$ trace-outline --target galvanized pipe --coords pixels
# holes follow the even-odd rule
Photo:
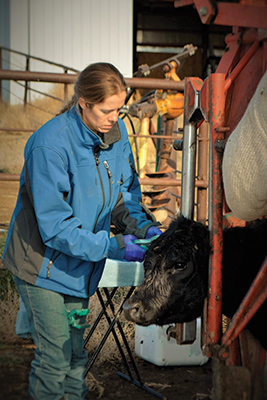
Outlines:
[[[207,181],[208,167],[208,131],[209,127],[207,122],[203,121],[199,129],[198,152],[198,171],[197,178],[196,184],[199,180]],[[198,187],[197,194],[197,220],[205,225],[207,218],[207,188]]]
[[[192,219],[194,214],[194,204],[195,182],[196,160],[196,125],[187,121],[184,125],[183,147],[182,162],[182,173],[181,196],[181,214],[187,218]]]
[[[186,218],[193,219],[194,214],[195,186],[197,182],[195,178],[196,164],[196,148],[197,126],[196,110],[199,110],[199,90],[203,82],[194,78],[186,78],[185,81],[184,104],[184,117],[183,140],[182,167],[181,198],[181,205],[180,209],[181,215],[185,216]],[[182,324],[176,328],[180,331],[180,344],[193,343],[196,337],[196,320]]]

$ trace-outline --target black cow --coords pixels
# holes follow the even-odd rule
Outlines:
[[[153,242],[146,253],[144,262],[145,278],[132,296],[124,305],[124,312],[126,319],[145,326],[151,324],[162,325],[172,323],[179,323],[188,322],[202,315],[204,301],[208,288],[208,272],[210,248],[209,231],[203,224],[185,218],[181,216],[175,219],[161,236]],[[223,279],[222,312],[230,318],[233,316],[267,255],[267,218],[249,224],[245,227],[237,227],[224,230],[223,239]],[[250,331],[261,343],[263,347],[267,350],[267,300],[256,313],[247,326]]]

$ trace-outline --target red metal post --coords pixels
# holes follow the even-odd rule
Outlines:
[[[251,47],[239,62],[235,68],[233,70],[228,77],[225,82],[225,91],[227,91],[233,82],[243,69],[248,62],[253,56],[255,54],[259,47],[260,43],[259,41],[255,41],[253,45]]]
[[[210,123],[210,147],[209,154],[210,162],[209,173],[210,177],[209,196],[209,227],[211,234],[211,239],[212,253],[210,259],[210,263],[209,282],[210,286],[208,306],[207,327],[207,346],[219,343],[221,335],[221,309],[222,287],[222,260],[223,248],[222,229],[223,225],[222,212],[222,196],[223,198],[221,165],[222,159],[222,153],[215,150],[215,144],[224,138],[224,131],[223,127],[224,123],[225,95],[225,74],[211,74],[205,81],[201,91],[201,109],[206,121]],[[204,351],[209,351],[207,347]]]

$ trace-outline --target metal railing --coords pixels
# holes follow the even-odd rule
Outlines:
[[[23,76],[20,76],[20,73],[25,72],[27,77],[27,72],[30,72],[30,60],[39,61],[51,65],[55,67],[62,68],[66,76],[70,72],[75,72],[74,77],[79,72],[78,70],[59,63],[52,62],[42,58],[34,56],[2,46],[0,46],[0,66],[2,71],[6,71],[8,74],[8,71],[15,72],[10,69],[5,69],[7,70],[2,69],[3,65],[4,58],[4,52],[7,52],[10,56],[10,54],[14,54],[25,57],[25,71],[14,71],[17,73],[15,78],[14,75],[8,78],[8,75],[3,74],[3,78],[0,78],[0,101],[2,101],[2,80],[9,80],[11,79],[15,81],[18,80],[25,80],[24,93],[24,107],[27,103],[27,96],[29,90],[34,91],[40,93],[37,91],[29,87],[28,84],[29,81],[36,81],[49,82],[49,81],[37,79],[23,79]],[[64,81],[64,99],[66,99],[68,91],[68,83]],[[40,74],[38,71],[37,73],[38,77]],[[41,93],[42,94],[46,95],[45,93]],[[7,60],[4,61],[7,63]]]

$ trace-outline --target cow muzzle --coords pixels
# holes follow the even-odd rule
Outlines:
[[[141,325],[147,325],[146,316],[147,311],[144,304],[140,301],[134,301],[134,302],[129,299],[124,303],[123,307],[124,311],[124,315],[127,320]]]

